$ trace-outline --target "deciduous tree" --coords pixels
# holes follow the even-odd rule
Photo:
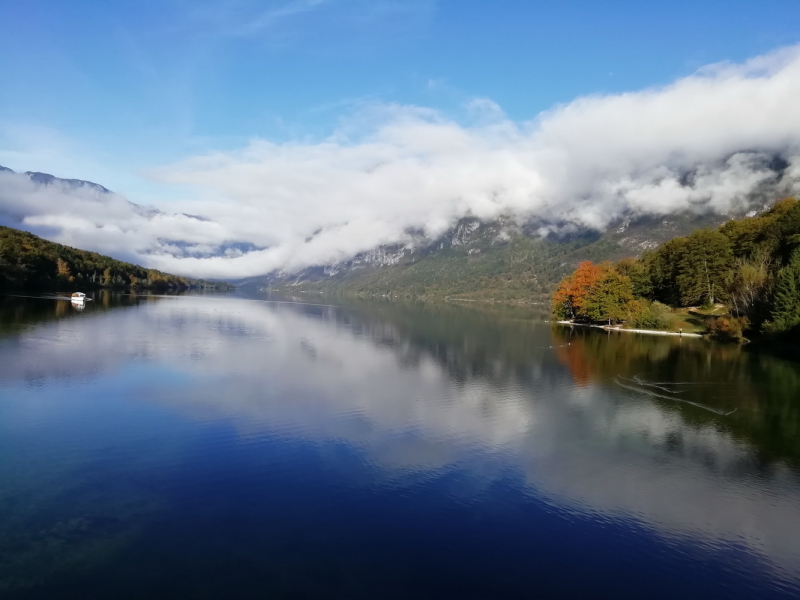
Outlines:
[[[590,287],[582,308],[582,313],[592,321],[603,321],[618,322],[624,320],[629,312],[629,305],[635,299],[632,292],[630,278],[619,273],[615,270],[609,269]]]
[[[553,297],[553,313],[562,318],[577,318],[583,316],[583,308],[591,288],[600,277],[606,269],[602,266],[596,265],[590,261],[581,262],[575,271],[561,281]]]

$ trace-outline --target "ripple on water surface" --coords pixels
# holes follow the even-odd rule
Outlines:
[[[529,315],[441,305],[365,304],[338,307],[264,302],[233,298],[141,298],[127,296],[97,301],[76,315],[53,299],[4,299],[0,304],[0,381],[0,590],[8,598],[275,597],[346,598],[694,598],[787,598],[800,596],[800,480],[798,473],[800,371],[796,364],[702,341],[601,334],[555,327]]]

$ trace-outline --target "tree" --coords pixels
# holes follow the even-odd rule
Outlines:
[[[676,238],[663,244],[653,251],[644,253],[642,260],[650,285],[650,293],[645,296],[650,299],[659,301],[665,304],[674,306],[680,304],[680,290],[678,285],[679,267],[686,251],[687,238]]]
[[[736,260],[730,277],[726,285],[726,290],[730,300],[732,313],[739,317],[747,317],[750,323],[759,324],[767,317],[769,297],[772,287],[771,260],[765,248],[755,251],[755,256],[750,259],[740,258]]]
[[[571,293],[574,283],[574,273],[571,273],[560,281],[552,297],[552,314],[559,319],[575,319],[577,315],[575,309],[572,299]]]
[[[642,261],[629,257],[620,260],[615,266],[615,270],[621,275],[626,276],[630,279],[632,292],[637,297],[650,297],[653,291],[653,287],[649,272]]]
[[[113,281],[113,274],[111,268],[109,267],[104,270],[102,279],[103,285],[107,286],[111,286]]]
[[[770,213],[775,213],[774,226],[770,229],[771,238],[770,242],[776,249],[777,257],[784,266],[789,263],[795,249],[800,247],[800,203],[793,199],[784,199],[773,207]]]
[[[591,288],[600,277],[606,269],[589,261],[583,261],[573,273],[562,280],[553,296],[553,312],[556,317],[563,318],[576,318],[584,316],[582,309]]]
[[[687,239],[678,267],[680,273],[677,278],[681,301],[685,305],[706,303],[713,304],[724,294],[726,278],[728,280],[733,261],[733,254],[730,241],[725,235],[717,231],[699,230],[690,235]]]
[[[57,277],[61,283],[74,281],[69,265],[66,261],[59,257],[56,260],[56,271]]]
[[[635,328],[646,329],[668,329],[670,325],[670,309],[665,305],[657,301],[651,301],[644,299],[632,301],[629,306],[630,314],[630,321]]]
[[[800,248],[792,253],[789,264],[779,271],[776,282],[771,323],[768,327],[769,332],[781,333],[789,331],[800,326]]]
[[[601,276],[589,290],[582,309],[584,315],[594,321],[610,321],[617,322],[623,320],[628,316],[630,305],[634,298],[632,291],[630,278],[610,268]]]

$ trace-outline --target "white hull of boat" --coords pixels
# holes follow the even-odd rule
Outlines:
[[[86,297],[84,293],[76,293],[71,296],[70,299],[73,305],[84,305],[86,301],[91,301],[91,299]]]

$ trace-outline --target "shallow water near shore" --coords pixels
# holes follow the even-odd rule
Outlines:
[[[800,593],[800,364],[704,340],[619,333],[554,325],[530,311],[440,304],[277,302],[228,296],[139,297],[104,294],[79,311],[66,300],[0,296],[0,596],[13,599],[198,598],[796,598]]]

